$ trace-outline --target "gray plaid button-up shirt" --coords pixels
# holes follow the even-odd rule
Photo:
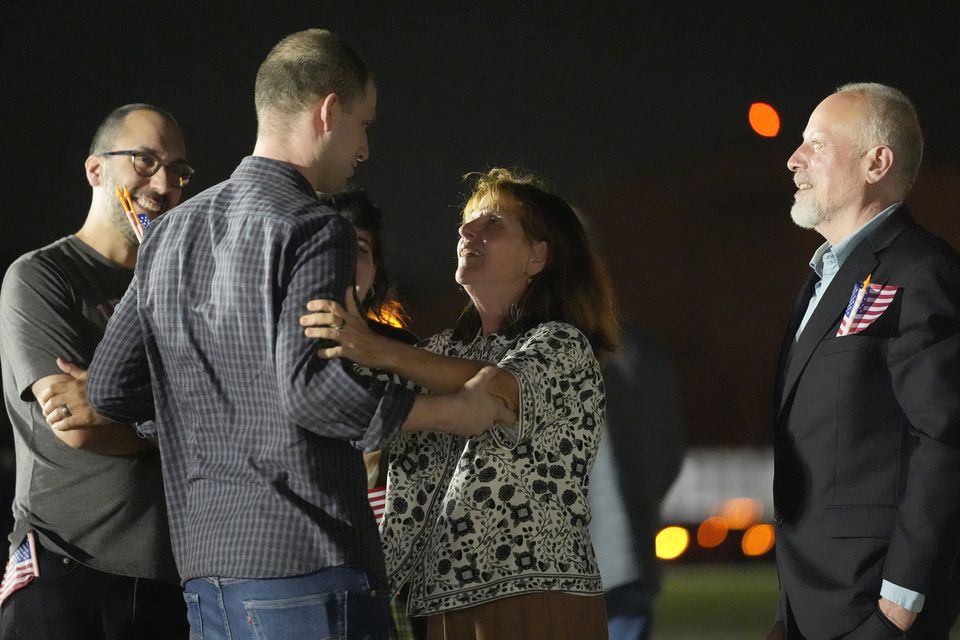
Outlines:
[[[383,557],[372,513],[366,499],[366,478],[360,450],[378,448],[396,433],[413,404],[414,394],[404,388],[355,376],[350,365],[314,355],[321,342],[305,338],[298,320],[310,298],[340,299],[354,279],[356,240],[349,223],[318,203],[311,187],[301,174],[284,163],[258,157],[245,157],[230,179],[197,195],[152,224],[140,249],[136,277],[112,317],[89,370],[89,396],[100,414],[127,424],[156,418],[174,552],[182,580],[205,576],[260,578],[299,575],[338,565],[363,567],[383,577]]]

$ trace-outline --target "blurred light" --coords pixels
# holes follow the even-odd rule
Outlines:
[[[771,105],[757,101],[750,106],[748,117],[750,125],[755,132],[761,136],[766,137],[774,137],[778,134],[780,127],[780,118],[777,112]]]
[[[773,526],[769,524],[757,524],[749,528],[744,534],[741,542],[741,546],[744,554],[748,556],[759,556],[765,554],[773,548],[775,540],[775,535]]]
[[[751,498],[734,498],[723,502],[718,510],[719,515],[725,519],[727,527],[732,530],[744,530],[757,522],[760,518],[762,511],[762,505],[758,500]]]
[[[671,526],[663,529],[657,534],[655,541],[656,554],[658,558],[665,560],[671,560],[677,558],[688,549],[690,538],[688,531],[684,527],[676,526]]]
[[[395,327],[400,328],[406,328],[409,324],[410,318],[402,304],[396,300],[386,300],[380,308],[379,314],[373,309],[367,310],[367,317],[375,321]]]
[[[727,536],[729,529],[727,525],[726,519],[720,516],[711,516],[701,523],[697,531],[697,541],[700,546],[704,548],[710,548],[718,546],[723,543]]]

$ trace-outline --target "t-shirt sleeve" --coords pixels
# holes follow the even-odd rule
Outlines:
[[[587,339],[578,329],[565,323],[552,322],[539,325],[520,339],[516,348],[509,351],[497,366],[514,375],[519,385],[519,396],[517,422],[512,427],[498,426],[491,433],[501,446],[512,448],[520,443],[529,441],[535,433],[556,422],[580,412],[589,417],[603,410],[602,380],[597,362]]]
[[[4,278],[0,298],[0,350],[7,361],[20,398],[25,401],[34,400],[31,385],[41,378],[62,373],[56,363],[56,358],[61,357],[85,366],[92,357],[78,332],[83,320],[77,316],[74,292],[67,279],[57,266],[36,257],[16,261],[8,270]]]

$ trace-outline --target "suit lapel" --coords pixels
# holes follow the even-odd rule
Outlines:
[[[778,413],[784,388],[784,379],[792,357],[797,330],[809,304],[818,277],[812,270],[797,299],[781,345],[777,368],[775,392],[775,404],[776,410]]]
[[[880,262],[878,254],[889,246],[912,222],[906,207],[901,206],[854,249],[830,284],[796,343],[792,345],[792,355],[787,358],[790,353],[790,342],[799,323],[796,313],[803,314],[813,290],[806,288],[798,301],[794,319],[791,325],[794,331],[788,334],[781,354],[780,375],[783,382],[779,396],[778,418],[783,411],[801,374],[817,346],[839,322],[846,308],[855,284],[863,281],[867,275],[873,273]]]

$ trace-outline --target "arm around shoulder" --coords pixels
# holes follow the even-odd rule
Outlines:
[[[316,352],[321,359],[345,358],[369,368],[388,371],[434,393],[454,393],[489,363],[445,355],[430,348],[422,348],[392,339],[373,331],[358,310],[350,289],[345,293],[347,305],[343,306],[333,300],[311,300],[307,305],[308,312],[299,319],[304,328],[304,334],[308,337],[334,341],[333,346],[325,346]],[[515,378],[506,371],[500,369],[488,385],[488,391],[499,398],[512,412],[516,409],[519,391]],[[448,331],[431,338],[431,344],[435,345],[448,337]]]

